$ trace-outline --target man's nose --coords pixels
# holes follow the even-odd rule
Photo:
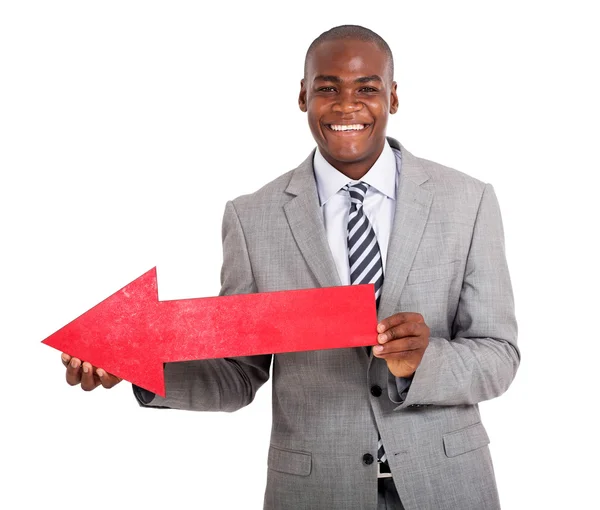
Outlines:
[[[363,106],[363,104],[357,100],[351,92],[346,92],[348,93],[343,93],[338,96],[338,100],[334,104],[332,109],[336,112],[347,113],[352,113],[361,110]]]

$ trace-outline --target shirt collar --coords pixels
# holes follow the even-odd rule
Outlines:
[[[396,157],[392,149],[386,139],[382,152],[377,160],[361,180],[373,187],[391,199],[395,200],[396,196],[396,176],[397,172]],[[322,155],[317,147],[314,157],[313,163],[316,179],[318,194],[322,206],[343,187],[347,184],[357,182],[350,179],[330,164]]]

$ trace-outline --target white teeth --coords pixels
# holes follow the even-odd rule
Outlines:
[[[360,124],[356,124],[352,125],[330,125],[331,129],[335,131],[344,131],[357,130],[361,130],[365,129],[366,125]]]

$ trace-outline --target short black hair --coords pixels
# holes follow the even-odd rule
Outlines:
[[[318,36],[311,44],[308,49],[306,54],[304,66],[304,76],[306,79],[307,73],[307,64],[309,59],[317,48],[322,42],[346,39],[351,39],[374,43],[385,53],[388,59],[388,68],[392,81],[394,73],[394,67],[392,51],[384,39],[376,33],[369,29],[358,25],[343,25],[334,27]]]

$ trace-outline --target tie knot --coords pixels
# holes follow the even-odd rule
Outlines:
[[[343,188],[348,191],[350,196],[351,204],[362,205],[369,187],[370,186],[362,181],[354,184],[348,184]]]

